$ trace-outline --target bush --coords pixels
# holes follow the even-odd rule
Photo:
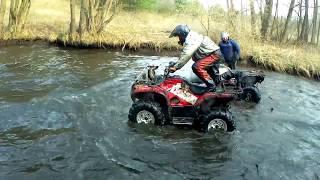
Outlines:
[[[137,5],[138,9],[149,10],[155,10],[156,6],[157,0],[137,0]]]

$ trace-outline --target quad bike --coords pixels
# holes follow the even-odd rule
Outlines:
[[[249,102],[259,103],[261,99],[261,95],[259,90],[258,88],[258,84],[262,83],[264,80],[265,75],[262,71],[250,70],[252,71],[242,70],[232,70],[226,66],[219,64],[218,65],[214,65],[209,68],[208,72],[209,74],[217,85],[222,87],[225,92],[228,92],[234,94],[236,100],[243,100]]]
[[[208,132],[220,130],[225,131],[233,131],[235,128],[235,122],[232,117],[229,104],[234,98],[234,94],[226,92],[221,93],[207,92],[207,87],[195,84],[194,84],[179,76],[169,76],[169,67],[173,65],[171,64],[165,68],[164,75],[156,75],[155,71],[159,66],[148,66],[136,79],[131,90],[131,97],[133,101],[133,104],[129,111],[128,117],[130,121],[137,123],[152,123],[158,125],[170,124],[179,125],[190,125],[196,127],[199,131]]]

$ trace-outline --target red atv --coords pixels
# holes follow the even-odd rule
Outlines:
[[[164,74],[157,76],[155,71],[159,66],[148,66],[136,79],[131,90],[131,97],[134,103],[133,104],[129,111],[129,120],[136,123],[152,123],[158,125],[168,124],[181,125],[192,125],[201,131],[205,132],[218,130],[227,131],[233,131],[235,128],[235,122],[232,118],[232,114],[229,110],[229,104],[234,98],[234,94],[223,92],[225,93],[208,92],[207,87],[191,83],[179,76],[169,76],[169,67],[166,67]]]

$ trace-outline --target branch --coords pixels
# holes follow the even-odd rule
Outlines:
[[[112,21],[115,15],[115,13],[113,13],[110,18],[103,22],[100,27],[98,31],[97,32],[98,34],[102,32],[104,29],[104,27]]]
[[[129,41],[125,41],[125,42],[122,48],[122,52],[123,52],[127,44],[128,44],[136,37],[136,33]]]
[[[205,27],[207,26],[203,23],[202,18],[202,17],[201,15],[200,23],[203,28],[204,28],[207,33],[208,36],[209,27]],[[208,17],[208,19],[209,19],[209,18]]]
[[[296,16],[300,17],[300,12],[297,10],[293,9],[293,11],[298,15]]]

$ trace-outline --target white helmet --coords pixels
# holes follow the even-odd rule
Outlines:
[[[222,32],[221,34],[221,38],[222,40],[226,40],[229,39],[229,34],[226,32]]]

